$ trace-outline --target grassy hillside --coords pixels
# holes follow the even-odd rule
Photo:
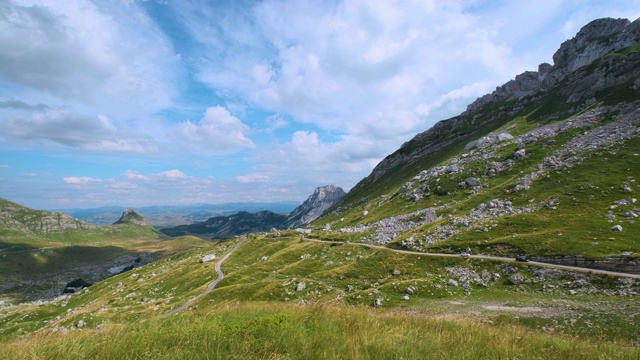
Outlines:
[[[199,249],[191,249],[95,284],[79,293],[62,297],[53,302],[28,304],[0,309],[0,358],[118,358],[127,357],[154,358],[160,356],[175,358],[424,358],[425,354],[438,358],[547,358],[553,356],[564,358],[636,358],[640,353],[637,348],[627,346],[636,342],[640,323],[634,320],[639,308],[638,302],[627,294],[640,290],[635,282],[621,279],[540,269],[524,264],[402,254],[355,244],[314,243],[291,235],[279,238],[251,237],[222,265],[226,276],[213,291],[182,312],[165,318],[160,316],[201,293],[216,276],[212,264],[198,262],[203,255],[213,253],[219,258],[235,245],[237,240],[220,243],[202,242]],[[516,274],[522,275],[522,282],[514,286],[509,279]],[[375,299],[381,299],[380,309],[371,306]],[[451,280],[458,282],[458,286],[448,285]]]
[[[640,106],[640,92],[634,84],[635,76],[623,77],[621,68],[637,73],[640,56],[637,45],[611,54],[580,69],[546,92],[516,99],[489,102],[481,107],[440,123],[406,143],[381,163],[372,174],[361,182],[336,206],[313,224],[318,238],[374,243],[427,252],[458,252],[464,249],[490,254],[505,255],[527,254],[533,256],[571,255],[597,259],[629,253],[640,254],[640,247],[635,235],[640,229],[634,220],[640,213],[640,207],[634,197],[639,190],[636,180],[640,178],[640,117],[636,111]],[[589,78],[602,72],[614,78],[610,87],[597,91],[592,99],[575,101],[575,89]],[[620,225],[624,231],[612,231],[613,225]],[[484,146],[472,146],[473,142],[479,142]],[[424,213],[434,214],[430,219]],[[465,184],[468,179],[475,185]]]
[[[134,260],[138,259],[143,263],[168,256],[186,248],[183,242],[169,241],[168,237],[149,226],[142,226],[131,223],[125,223],[99,227],[90,225],[62,214],[31,209],[0,198],[0,297],[0,301],[11,303],[42,298],[51,298],[60,295],[66,283],[80,278],[92,283],[110,276],[108,269],[116,266],[136,264]]]

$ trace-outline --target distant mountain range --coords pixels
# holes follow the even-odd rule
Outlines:
[[[215,204],[205,204],[174,206],[152,206],[136,208],[135,211],[143,217],[149,225],[159,228],[202,222],[212,217],[219,216],[228,216],[242,211],[251,212],[256,212],[266,210],[276,213],[283,214],[288,214],[299,205],[299,202],[287,202],[261,203],[256,202]],[[83,209],[63,209],[51,210],[65,213],[75,218],[94,225],[109,225],[118,220],[127,207],[115,206]]]
[[[162,232],[170,236],[194,235],[207,238],[222,239],[253,232],[269,231],[273,229],[281,229],[294,228],[306,225],[316,219],[332,206],[346,195],[343,188],[331,185],[316,188],[306,201],[295,209],[289,214],[279,214],[266,210],[255,213],[251,213],[244,211],[228,216],[219,216],[210,218],[206,221],[187,225],[182,225],[171,228],[163,228]]]

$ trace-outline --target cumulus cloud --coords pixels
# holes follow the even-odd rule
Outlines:
[[[180,72],[180,58],[174,54],[169,42],[135,1],[119,1],[97,5],[89,0],[65,1],[54,2],[42,0],[11,0],[0,4],[0,66],[0,82],[12,87],[14,96],[20,100],[24,96],[50,96],[71,107],[100,106],[108,108],[111,114],[120,117],[145,114],[170,106],[177,93],[176,81]],[[5,105],[21,106],[25,104],[14,103]]]
[[[89,116],[58,110],[31,113],[27,116],[16,116],[4,121],[0,121],[0,129],[3,136],[10,140],[17,141],[43,143],[54,143],[65,146],[84,150],[102,152],[135,153],[149,154],[158,152],[157,146],[149,139],[126,134],[118,130],[109,118],[103,115]]]
[[[202,119],[197,123],[186,121],[180,124],[175,128],[174,133],[175,137],[185,142],[194,151],[207,154],[218,154],[231,153],[239,150],[256,147],[255,145],[247,136],[252,130],[239,119],[231,114],[227,109],[221,106],[207,107],[207,109]]]

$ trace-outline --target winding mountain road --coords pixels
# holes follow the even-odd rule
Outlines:
[[[204,292],[197,296],[189,300],[181,306],[161,316],[161,318],[165,318],[178,312],[182,311],[190,306],[201,297],[207,294],[212,291],[219,282],[224,278],[224,274],[221,270],[221,264],[232,254],[245,242],[248,240],[246,235],[243,240],[240,242],[230,251],[218,261],[215,265],[215,270],[218,276],[214,281],[210,283]]]
[[[526,264],[556,269],[580,272],[629,278],[640,279],[640,274],[635,274],[618,272],[603,270],[555,264],[532,261],[528,261]],[[428,253],[404,250],[394,249],[382,246],[359,243],[347,243],[339,241],[334,241],[304,238],[305,240],[313,242],[322,243],[349,244],[391,251],[399,253],[424,256],[443,257],[461,257],[461,255],[455,254],[433,253]],[[505,262],[517,262],[514,258],[501,257],[485,255],[469,255],[468,258],[475,259],[480,259],[495,260]]]

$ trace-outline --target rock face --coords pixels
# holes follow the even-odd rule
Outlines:
[[[486,105],[531,97],[531,101],[535,101],[537,95],[555,86],[565,84],[560,90],[560,95],[568,98],[569,103],[575,104],[576,111],[592,104],[597,92],[620,85],[638,78],[640,71],[633,59],[612,66],[615,57],[604,57],[610,52],[624,49],[640,41],[640,19],[631,22],[625,19],[616,19],[606,18],[592,21],[581,29],[574,38],[564,42],[553,56],[554,65],[546,63],[540,64],[537,71],[527,71],[501,86],[491,93],[480,97],[468,106],[466,111],[459,116],[438,122],[430,129],[417,135],[378,164],[370,175],[355,186],[354,190],[371,185],[393,169],[415,163],[434,154],[451,145],[474,135],[476,129],[487,123],[500,120],[497,118],[483,118],[481,111]],[[483,138],[469,143],[468,149],[475,147],[487,139]],[[598,59],[602,60],[600,66],[594,69],[588,66]],[[640,81],[635,81],[633,87],[637,90],[640,86]],[[501,115],[510,116],[506,109],[501,109]],[[517,106],[510,109],[512,114],[520,110]],[[614,66],[616,71],[610,71]]]
[[[293,228],[308,224],[319,217],[330,207],[343,198],[346,194],[342,188],[332,185],[325,186],[316,188],[314,192],[303,204],[298,207],[291,213],[286,221],[286,227]]]
[[[128,208],[123,212],[123,213],[119,220],[114,223],[114,225],[119,224],[123,224],[130,223],[142,226],[148,226],[148,225],[144,218],[133,210],[134,209]]]
[[[547,90],[561,82],[571,73],[611,52],[627,48],[640,40],[640,19],[632,22],[626,19],[603,18],[595,20],[586,25],[577,33],[575,37],[562,43],[560,47],[553,56],[554,65],[544,63],[540,65],[537,72],[529,71],[519,75],[514,79],[499,87],[492,93],[481,97],[467,107],[467,112],[475,110],[490,102],[517,99]],[[598,84],[597,78],[591,77],[592,85],[596,85],[599,89],[593,89],[594,92],[612,84]]]

